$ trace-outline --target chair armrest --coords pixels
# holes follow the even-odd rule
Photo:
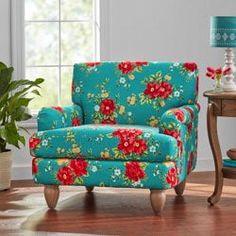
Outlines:
[[[161,121],[160,119],[161,124],[165,123],[166,122],[173,122],[181,124],[185,124],[187,125],[189,124],[197,117],[200,110],[200,106],[197,102],[196,104],[190,105],[184,105],[180,107],[176,108],[174,108],[167,110],[161,117]]]
[[[167,110],[161,117],[160,122],[160,133],[162,133],[174,137],[177,141],[179,149],[179,153],[181,157],[183,150],[183,144],[190,135],[195,135],[196,137],[197,130],[196,132],[197,126],[198,114],[200,110],[200,106],[197,102],[196,104],[190,105],[184,105],[180,107],[172,109]]]
[[[62,128],[81,125],[83,122],[83,113],[82,108],[78,105],[70,105],[72,106],[60,107],[45,107],[40,110],[38,114],[37,120],[38,126],[38,131],[48,130]]]

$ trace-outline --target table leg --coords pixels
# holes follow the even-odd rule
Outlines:
[[[207,123],[208,135],[210,144],[214,159],[215,169],[215,185],[213,194],[208,198],[208,202],[213,205],[219,201],[221,196],[223,184],[222,162],[222,155],[219,142],[217,131],[217,117],[214,113],[214,108],[215,104],[211,103],[208,104],[207,117]]]

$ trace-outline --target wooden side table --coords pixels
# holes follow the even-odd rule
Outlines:
[[[217,131],[217,116],[236,117],[236,92],[225,92],[215,93],[211,91],[204,92],[204,96],[208,98],[207,122],[208,137],[213,155],[214,159],[215,169],[215,185],[213,194],[208,198],[208,202],[213,205],[219,201],[221,196],[223,184],[223,178],[231,178],[236,179],[236,168],[224,167],[222,163],[222,154],[219,142]]]

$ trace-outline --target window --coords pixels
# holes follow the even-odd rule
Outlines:
[[[23,8],[23,38],[24,46],[22,52],[24,61],[23,65],[24,69],[22,75],[28,79],[33,79],[37,77],[42,77],[46,79],[42,87],[41,92],[42,96],[32,101],[30,107],[32,109],[38,109],[44,106],[67,105],[71,103],[71,84],[73,64],[79,62],[99,60],[99,52],[98,48],[99,44],[98,0],[25,0],[20,2],[24,3]],[[19,2],[15,1],[17,6]]]

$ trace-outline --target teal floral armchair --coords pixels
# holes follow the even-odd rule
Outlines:
[[[188,174],[195,168],[197,153],[197,131],[199,106],[197,102],[198,86],[198,70],[195,63],[128,62],[98,62],[96,63],[83,63],[74,65],[72,88],[72,97],[73,105],[65,107],[58,107],[42,108],[38,115],[38,132],[33,135],[29,141],[30,150],[33,157],[32,170],[35,182],[45,185],[45,197],[49,208],[56,208],[59,192],[59,185],[85,185],[88,191],[92,191],[94,186],[108,187],[146,188],[151,190],[151,205],[156,213],[160,213],[165,203],[165,189],[175,188],[177,195],[183,194],[186,179]]]

